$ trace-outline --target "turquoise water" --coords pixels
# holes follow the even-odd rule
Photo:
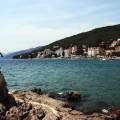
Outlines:
[[[42,90],[49,92],[65,92],[71,90],[79,90],[81,93],[83,97],[82,96],[82,101],[79,105],[86,109],[93,108],[97,106],[103,106],[107,105],[120,106],[120,61],[111,61],[89,60],[53,60],[47,59],[45,60],[0,60],[0,64],[2,72],[3,72],[8,84],[8,87],[11,89],[28,90],[36,86],[42,88]]]

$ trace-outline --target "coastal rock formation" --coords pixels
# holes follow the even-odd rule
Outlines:
[[[67,96],[68,101],[69,100],[71,100],[75,101],[80,100],[81,96],[80,92],[78,91],[71,91],[73,92],[69,92]]]
[[[0,104],[0,120],[4,120],[6,112],[6,109],[4,105],[2,104]]]
[[[39,88],[34,87],[31,91],[37,93],[37,94],[41,94],[41,89]]]
[[[4,105],[7,109],[8,108],[16,104],[16,102],[13,96],[9,94],[8,93],[7,83],[6,82],[4,77],[2,73],[0,71],[0,104]]]
[[[8,93],[7,85],[3,75],[1,73],[0,76],[0,95],[1,99],[0,104],[0,120],[120,120],[120,109],[116,109],[106,114],[99,113],[95,113],[91,115],[85,115],[85,114],[70,107],[69,103],[68,103],[58,100],[51,98],[50,98],[48,94],[40,94],[38,93],[42,91],[41,90],[39,91],[36,89],[35,88],[33,92],[23,92],[19,91],[11,93]],[[73,100],[77,100],[80,99],[80,93],[78,92],[72,92],[69,94],[69,98]]]
[[[2,102],[6,100],[8,96],[8,91],[6,82],[4,77],[2,73],[0,71],[0,102]]]

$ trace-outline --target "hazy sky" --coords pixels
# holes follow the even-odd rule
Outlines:
[[[0,0],[0,51],[4,52],[4,53],[33,47],[45,45],[49,43],[71,35],[92,29],[98,27],[109,25],[119,24],[120,22],[120,0]]]

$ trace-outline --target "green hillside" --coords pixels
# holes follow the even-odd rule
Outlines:
[[[112,26],[111,26],[108,26],[100,28],[94,29],[90,31],[82,33],[75,35],[59,40],[48,45],[42,47],[42,48],[35,50],[37,51],[32,51],[31,53],[27,53],[23,55],[23,58],[27,58],[28,55],[31,55],[31,57],[33,53],[34,57],[33,55],[34,58],[36,56],[38,51],[41,51],[45,49],[49,49],[54,50],[54,46],[59,46],[65,48],[67,48],[72,45],[76,45],[80,47],[80,46],[85,45],[88,47],[100,46],[102,42],[105,45],[108,44],[115,39],[116,40],[118,38],[120,38],[120,24]],[[19,58],[19,54],[18,56],[14,56],[14,58]],[[104,47],[106,46],[102,46]]]
[[[106,42],[104,43],[110,42],[110,40],[119,38],[120,36],[120,23],[119,25],[111,26],[104,27],[95,29],[87,32],[82,33],[69,37],[63,39],[52,43],[44,47],[45,48],[53,49],[51,48],[54,46],[61,46],[65,48],[68,48],[71,44],[74,45],[80,45],[95,46],[100,46],[98,45],[102,42]]]

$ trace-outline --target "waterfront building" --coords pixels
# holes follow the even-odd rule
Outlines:
[[[111,50],[105,50],[105,56],[111,57],[112,56],[112,52],[114,51]]]
[[[115,47],[115,51],[119,51],[120,53],[120,45]]]
[[[55,53],[56,53],[58,57],[63,57],[63,55],[64,51],[62,47],[55,51]]]
[[[69,49],[65,49],[64,52],[64,57],[67,58],[71,57],[71,49],[67,48]]]
[[[52,51],[49,49],[45,49],[44,51],[40,52],[38,52],[37,57],[37,58],[41,58],[50,57],[52,56],[53,51]]]
[[[49,55],[52,54],[52,51],[49,49],[45,49],[44,52],[45,55]]]
[[[110,47],[114,47],[120,44],[120,38],[118,38],[118,39],[113,41],[110,46]]]
[[[98,53],[99,55],[99,49],[95,47],[91,47],[89,48],[88,49],[88,56],[91,57],[95,57]]]
[[[77,46],[73,46],[71,49],[71,53],[75,55],[78,49]]]
[[[106,52],[105,51],[103,48],[99,47],[90,47],[89,49],[88,47],[88,52],[87,53],[89,57],[94,57],[98,55],[102,55]]]
[[[37,57],[37,58],[41,58],[42,56],[42,52],[38,52]]]
[[[114,40],[111,44],[110,47],[115,47],[117,45],[117,41]]]

